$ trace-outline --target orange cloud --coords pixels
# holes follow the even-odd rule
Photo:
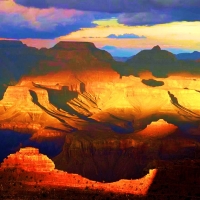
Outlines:
[[[148,48],[159,44],[163,48],[178,48],[195,50],[199,50],[200,39],[199,35],[200,27],[200,22],[177,22],[165,24],[156,25],[152,26],[127,26],[118,22],[116,18],[111,19],[92,21],[98,26],[90,28],[82,28],[82,29],[72,33],[65,36],[60,37],[60,40],[81,40],[95,42],[98,46],[102,46],[109,45],[118,47],[123,48]],[[132,34],[143,35],[147,38],[141,38],[140,40],[134,39],[117,39],[119,40],[108,38],[104,38],[111,34],[119,35],[128,34]]]

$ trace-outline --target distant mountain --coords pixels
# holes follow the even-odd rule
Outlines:
[[[156,46],[151,49],[152,50],[144,50],[140,52],[134,56],[127,60],[127,63],[143,63],[147,64],[152,63],[169,63],[173,62],[177,60],[175,56],[171,53],[165,50],[160,50],[162,49],[158,46]]]
[[[176,55],[176,58],[180,60],[199,60],[200,58],[200,52],[196,51],[195,51],[191,53],[181,53]]]
[[[124,62],[125,62],[131,57],[113,57],[115,61]]]
[[[149,50],[144,50],[140,52],[126,61],[126,65],[122,72],[120,73],[123,75],[133,75],[138,76],[140,72],[146,71],[150,71],[156,77],[166,77],[171,73],[183,72],[187,72],[193,74],[200,74],[200,64],[192,60],[178,60],[176,56],[170,52],[165,50],[161,50],[160,46],[156,46]]]

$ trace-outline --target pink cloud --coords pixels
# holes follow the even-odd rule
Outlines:
[[[50,8],[44,9],[32,8],[28,8],[17,4],[12,0],[3,0],[5,1],[0,1],[0,12],[1,24],[6,23],[8,23],[12,25],[21,26],[26,26],[39,30],[50,30],[54,29],[56,25],[61,24],[72,24],[73,22],[77,17],[80,18],[80,16],[85,14],[84,12],[71,9],[60,9]]]
[[[55,44],[59,42],[59,40],[53,39],[33,39],[29,38],[31,39],[21,39],[22,42],[28,46],[34,47],[39,49],[44,47],[46,48],[50,48],[54,46]]]
[[[36,39],[28,38],[26,39],[21,39],[20,40],[22,43],[28,45],[26,46],[34,47],[38,49],[45,48],[50,48],[52,47],[60,41],[57,39]],[[0,42],[2,40],[16,40],[16,41],[20,39],[15,39],[0,38]]]

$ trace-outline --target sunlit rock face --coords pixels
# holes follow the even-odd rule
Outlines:
[[[171,161],[161,160],[153,160],[146,168],[145,173],[141,178],[129,180],[125,179],[122,179],[116,182],[108,183],[93,181],[77,174],[73,174],[55,169],[51,160],[45,158],[45,160],[49,162],[48,167],[43,168],[43,172],[35,168],[33,169],[37,159],[34,159],[34,164],[27,169],[20,166],[27,164],[27,162],[19,165],[12,165],[13,161],[11,158],[15,158],[15,164],[22,154],[26,154],[29,158],[29,164],[32,157],[38,157],[38,149],[29,148],[25,148],[14,154],[12,154],[8,157],[9,163],[5,161],[1,164],[0,173],[1,197],[22,197],[22,194],[26,194],[27,199],[28,198],[38,197],[42,199],[44,196],[50,199],[60,199],[60,193],[64,193],[68,190],[72,190],[72,194],[68,193],[70,198],[85,195],[92,198],[98,194],[98,198],[104,199],[107,198],[114,198],[119,199],[120,195],[125,194],[122,199],[130,198],[131,199],[149,199],[153,197],[155,199],[160,199],[161,196],[165,196],[171,199],[177,199],[177,197],[188,198],[188,196],[196,198],[199,193],[199,168],[200,160],[175,160]],[[39,154],[44,161],[45,155]],[[105,195],[105,192],[113,192],[111,194]],[[63,198],[66,198],[64,194]]]
[[[16,194],[20,192],[22,188],[22,184],[24,190],[37,192],[37,194],[50,187],[54,189],[54,193],[59,186],[65,189],[63,190],[74,188],[84,190],[88,189],[96,191],[100,190],[102,193],[107,191],[112,192],[116,194],[120,193],[124,194],[141,195],[146,195],[148,191],[156,176],[158,169],[153,169],[149,170],[145,175],[138,179],[128,180],[124,179],[111,183],[99,182],[91,180],[77,174],[73,174],[59,170],[55,169],[54,163],[46,156],[42,154],[40,154],[38,149],[28,147],[22,149],[14,154],[9,155],[7,159],[5,159],[0,168],[0,183],[2,187],[1,190],[2,193],[6,192],[5,188],[10,189],[7,184],[13,184],[12,191],[9,191],[9,194]],[[41,185],[43,189],[41,191]]]
[[[174,133],[177,129],[177,126],[168,123],[162,119],[159,119],[159,120],[155,122],[151,122],[151,124],[149,125],[147,125],[147,127],[141,131],[139,131],[136,135],[147,139],[148,138],[162,138],[169,135]]]
[[[31,147],[29,147],[25,148],[20,149],[20,151],[15,154],[12,154],[8,156],[9,157],[3,160],[5,161],[1,164],[1,168],[20,168],[26,171],[41,172],[49,172],[54,170],[55,166],[53,162],[46,156],[39,153],[39,150]]]
[[[133,123],[136,130],[146,126],[150,121],[162,118],[176,124],[178,120],[184,122],[197,121],[200,115],[198,102],[200,97],[200,93],[193,88],[198,87],[198,78],[195,82],[192,78],[186,80],[190,89],[182,88],[185,85],[183,79],[177,78],[159,79],[165,83],[163,86],[153,87],[143,84],[140,78],[131,76],[119,78],[109,81],[104,80],[104,76],[102,76],[101,81],[96,80],[79,83],[73,84],[63,76],[59,78],[58,82],[51,80],[51,76],[46,83],[43,79],[43,84],[37,81],[37,77],[27,77],[16,86],[12,86],[8,87],[0,104],[0,119],[5,122],[11,119],[18,122],[37,123],[42,127],[49,126],[68,130],[78,129],[81,130],[87,130],[89,126],[85,126],[91,118],[97,121],[97,123],[110,123],[118,126],[125,126],[121,124]],[[143,122],[144,126],[138,126],[138,124]],[[81,119],[80,116],[87,117]],[[65,125],[70,129],[67,129]]]
[[[23,76],[17,85],[8,87],[0,104],[0,120],[7,121],[11,120],[23,122],[24,118],[27,123],[36,123],[43,128],[51,124],[55,128],[66,129],[62,126],[68,126],[67,130],[71,131],[75,129],[86,130],[89,126],[85,126],[91,118],[99,123],[110,123],[121,127],[128,123],[134,123],[134,130],[143,128],[151,121],[161,118],[168,120],[172,123],[175,121],[197,121],[199,116],[199,106],[198,102],[199,96],[198,87],[199,83],[198,78],[190,78],[178,77],[162,78],[154,80],[163,84],[158,87],[153,87],[143,84],[140,78],[132,76],[120,78],[118,73],[111,68],[117,64],[107,52],[98,49],[91,43],[84,42],[80,43],[74,42],[61,42],[50,49],[42,49],[42,54],[45,55],[43,60],[36,65],[31,74],[27,76]],[[159,55],[162,54],[168,60],[174,61],[174,56],[165,51],[161,50],[158,46],[151,50],[145,51],[131,59],[134,59],[151,55],[159,62]],[[142,119],[144,126],[137,126]],[[168,116],[173,115],[172,119]]]

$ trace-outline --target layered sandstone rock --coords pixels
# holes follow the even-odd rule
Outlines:
[[[20,149],[20,151],[15,154],[12,154],[8,156],[9,157],[3,160],[5,161],[1,164],[1,168],[18,168],[22,169],[26,171],[33,172],[49,172],[54,170],[55,166],[53,162],[45,155],[39,153],[39,150],[31,147],[29,147],[25,148]]]
[[[153,88],[142,83],[140,79],[132,76],[119,78],[119,74],[112,69],[113,61],[110,55],[104,51],[98,49],[91,43],[61,42],[51,49],[41,50],[46,57],[35,67],[36,72],[31,75],[23,77],[17,85],[8,87],[0,104],[0,120],[4,123],[10,121],[20,122],[24,121],[40,125],[43,129],[51,124],[56,128],[62,128],[63,131],[66,124],[70,132],[75,129],[84,130],[88,129],[88,123],[91,118],[101,123],[108,123],[115,127],[118,126],[124,129],[127,124],[132,123],[128,132],[144,128],[149,122],[147,118],[157,115],[157,119],[150,119],[150,121],[159,119],[160,118],[167,119],[173,116],[170,122],[177,125],[179,121],[187,123],[198,120],[200,114],[198,105],[199,93],[197,89],[199,84],[198,79],[186,79],[178,77],[165,79],[157,79],[157,81],[162,81],[165,85]],[[164,51],[157,48],[152,50],[153,54],[162,52],[167,57],[172,57]],[[138,127],[139,122],[144,124]],[[185,89],[186,85],[188,85],[188,89]],[[131,129],[132,125],[135,130]]]
[[[178,127],[172,124],[167,123],[167,122],[162,119],[157,120],[159,121],[153,122],[149,125],[147,125],[147,126],[144,130],[140,131],[137,133],[135,134],[138,136],[145,138],[145,139],[153,137],[156,138],[162,138],[169,135],[174,133],[178,128]]]

